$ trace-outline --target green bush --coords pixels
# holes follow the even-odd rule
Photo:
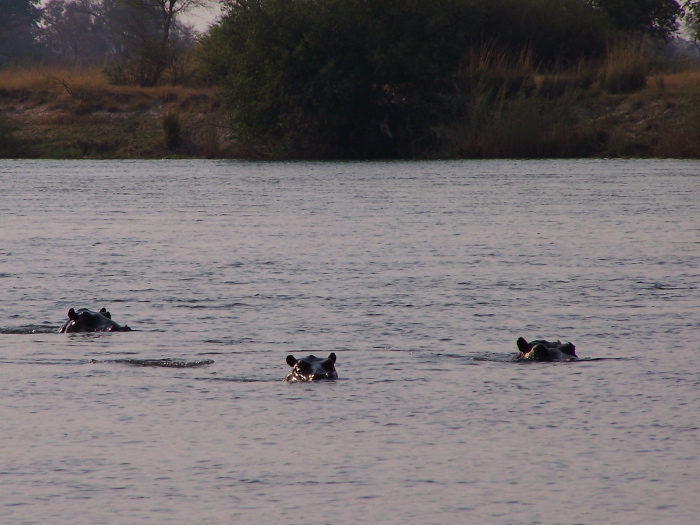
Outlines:
[[[525,90],[509,96],[502,89],[494,100],[490,90],[486,86],[469,92],[463,99],[455,102],[452,121],[445,119],[445,123],[438,128],[442,141],[442,153],[446,156],[468,158],[540,158],[585,157],[597,153],[602,147],[593,127],[576,116],[576,94],[570,90],[555,100],[549,100]]]
[[[441,138],[434,132],[465,90],[488,89],[492,102],[499,93],[507,98],[534,90],[535,65],[602,55],[609,30],[604,17],[585,0],[434,0],[426,3],[413,0],[244,0],[227,0],[223,19],[200,42],[197,55],[209,78],[220,85],[237,142],[258,146],[258,155],[293,158],[316,157],[368,158],[377,157],[415,157],[439,150]],[[490,46],[507,57],[478,68],[469,66],[469,50],[483,46],[484,35],[489,35]]]

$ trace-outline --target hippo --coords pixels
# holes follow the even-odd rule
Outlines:
[[[571,361],[579,359],[575,352],[575,347],[571,342],[561,343],[561,341],[551,342],[544,340],[536,340],[528,343],[524,338],[520,337],[516,343],[520,353],[516,358],[517,360],[540,361],[550,362],[555,361]]]
[[[285,380],[290,382],[305,381],[310,381],[324,379],[337,379],[338,375],[335,369],[336,354],[331,352],[328,358],[321,358],[311,355],[297,360],[293,355],[288,355],[286,359],[287,364],[292,367],[292,371],[286,376]]]
[[[75,310],[72,307],[68,312],[68,319],[59,330],[59,333],[88,332],[119,331],[131,331],[131,328],[126,325],[122,326],[112,320],[111,315],[104,307],[98,312],[94,312],[88,309],[82,308]]]

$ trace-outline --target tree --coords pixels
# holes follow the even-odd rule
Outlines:
[[[531,52],[532,63],[554,64],[563,55],[571,63],[582,57],[602,55],[610,26],[605,17],[583,0],[297,0],[226,0],[223,19],[201,40],[198,55],[212,77],[221,86],[230,111],[232,124],[239,137],[268,150],[275,147],[275,156],[354,157],[414,157],[424,154],[438,143],[437,126],[446,118],[454,118],[455,109],[482,80],[468,72],[470,49],[485,49],[490,42],[512,58]],[[499,76],[486,89],[497,91],[514,79]],[[527,79],[523,76],[513,82],[516,92]]]
[[[186,13],[197,7],[203,7],[207,5],[207,0],[141,0],[144,4],[156,7],[161,16],[162,44],[167,45],[170,40],[170,34],[177,15],[181,13]]]
[[[39,50],[34,41],[33,34],[40,17],[40,12],[37,6],[39,0],[0,0],[0,68],[10,65],[18,65],[39,59]]]
[[[105,18],[115,43],[113,50],[113,58],[107,70],[109,75],[115,83],[137,83],[143,86],[157,85],[168,70],[172,72],[182,58],[187,48],[192,48],[194,41],[194,34],[191,28],[179,22],[178,15],[199,6],[205,6],[208,0],[105,0]]]
[[[287,0],[227,0],[223,20],[203,39],[200,54],[212,74],[221,78],[238,132],[244,137],[254,137],[294,150],[300,155],[309,148],[309,155],[365,157],[396,155],[397,144],[401,145],[399,155],[408,155],[403,149],[424,148],[430,136],[429,115],[439,103],[440,91],[459,66],[461,56],[478,27],[480,11],[464,0],[435,0],[431,2],[416,2],[412,0],[327,0],[291,2]]]
[[[581,58],[596,58],[605,54],[606,42],[614,29],[608,17],[599,9],[594,7],[586,0],[493,0],[489,3],[486,20],[481,33],[497,41],[499,46],[517,54],[526,46],[532,54],[535,60],[546,65],[561,65],[577,63]]]
[[[686,23],[690,33],[690,36],[697,49],[700,50],[700,0],[686,0],[683,5]]]
[[[683,10],[677,1],[673,0],[592,0],[593,5],[607,13],[617,28],[625,32],[641,34],[663,39],[667,39],[677,32],[679,18],[683,15]]]
[[[46,54],[54,60],[81,65],[102,65],[109,52],[109,36],[106,30],[104,16],[102,16],[101,7],[97,0],[50,0],[45,5],[42,11],[42,22],[37,35],[37,40],[43,44]]]

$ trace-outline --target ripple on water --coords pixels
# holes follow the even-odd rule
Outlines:
[[[1,426],[0,512],[7,522],[72,524],[285,522],[324,523],[608,523],[695,523],[699,511],[696,494],[700,354],[693,342],[697,340],[700,180],[696,161],[513,161],[346,163],[261,163],[208,161],[0,161],[2,301],[0,406],[6,426]],[[133,333],[56,334],[69,307],[106,308]],[[338,381],[286,384],[286,355],[325,355],[336,352]],[[517,363],[515,340],[519,338],[573,341],[580,360],[566,363]]]

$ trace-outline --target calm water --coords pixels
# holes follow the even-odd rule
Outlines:
[[[378,524],[696,524],[700,508],[700,163],[669,161],[537,161],[385,163],[260,163],[197,161],[97,162],[4,161],[0,161],[0,291],[0,521],[4,524]],[[512,362],[517,337],[572,340],[582,362],[530,365]],[[339,381],[313,384],[285,384],[286,355],[326,354],[337,353]],[[69,307],[105,308],[133,333],[57,334]],[[214,364],[188,368],[145,367],[116,361],[123,359],[214,360]]]

